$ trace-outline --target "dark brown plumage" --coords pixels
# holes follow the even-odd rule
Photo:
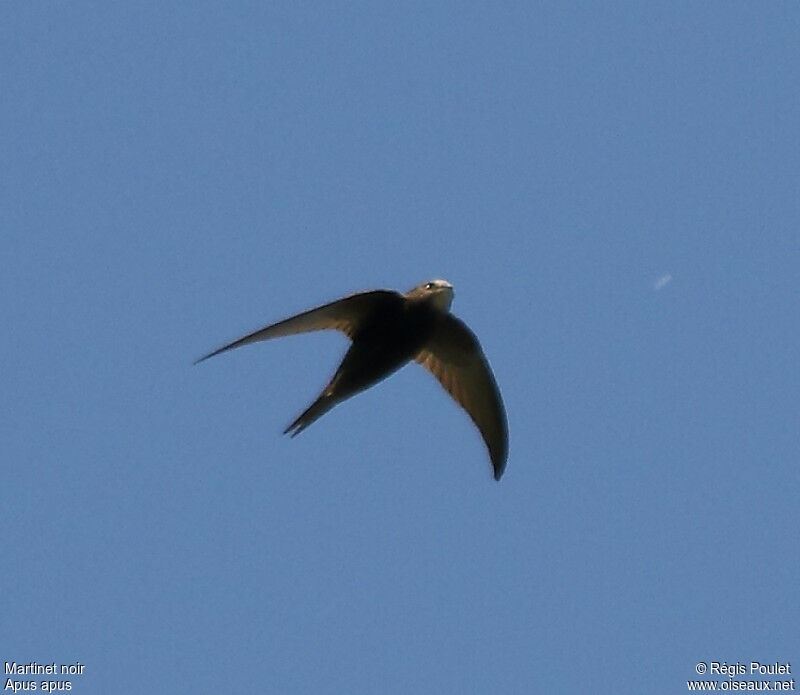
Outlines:
[[[318,330],[333,329],[343,332],[352,342],[336,373],[320,395],[285,431],[294,437],[336,405],[386,378],[413,359],[430,371],[471,418],[480,431],[488,448],[495,478],[499,480],[504,470],[508,451],[506,417],[501,397],[494,378],[476,337],[464,323],[448,312],[453,298],[453,286],[443,280],[435,280],[419,286],[404,294],[387,290],[375,290],[352,295],[268,326],[218,349],[199,359],[197,363],[230,349],[272,338]]]

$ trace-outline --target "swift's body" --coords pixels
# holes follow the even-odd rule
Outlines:
[[[432,372],[454,399],[465,409],[479,429],[488,448],[496,480],[502,476],[507,457],[507,427],[503,403],[492,373],[476,338],[466,325],[449,312],[454,293],[451,284],[443,280],[435,280],[416,287],[404,294],[388,290],[375,290],[352,295],[268,326],[220,348],[201,358],[199,362],[236,347],[277,337],[318,330],[333,329],[341,331],[353,341],[335,374],[319,396],[285,431],[294,437],[336,405],[381,381],[413,359]]]

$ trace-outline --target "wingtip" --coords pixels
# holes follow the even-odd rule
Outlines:
[[[493,472],[493,476],[495,481],[500,481],[504,473],[506,466],[507,461],[506,456],[501,456],[503,457],[493,459],[492,462]]]
[[[225,346],[209,353],[197,359],[193,363],[194,366],[227,350],[231,347],[229,346]]]

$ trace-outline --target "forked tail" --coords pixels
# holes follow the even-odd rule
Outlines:
[[[297,435],[301,432],[331,409],[338,402],[324,393],[315,401],[290,425],[284,430],[284,434],[290,433],[291,438]]]

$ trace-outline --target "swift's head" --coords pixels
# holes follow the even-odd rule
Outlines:
[[[443,312],[449,311],[454,295],[453,286],[445,280],[441,279],[436,279],[420,285],[407,292],[405,296],[411,300],[429,302],[439,310]]]

